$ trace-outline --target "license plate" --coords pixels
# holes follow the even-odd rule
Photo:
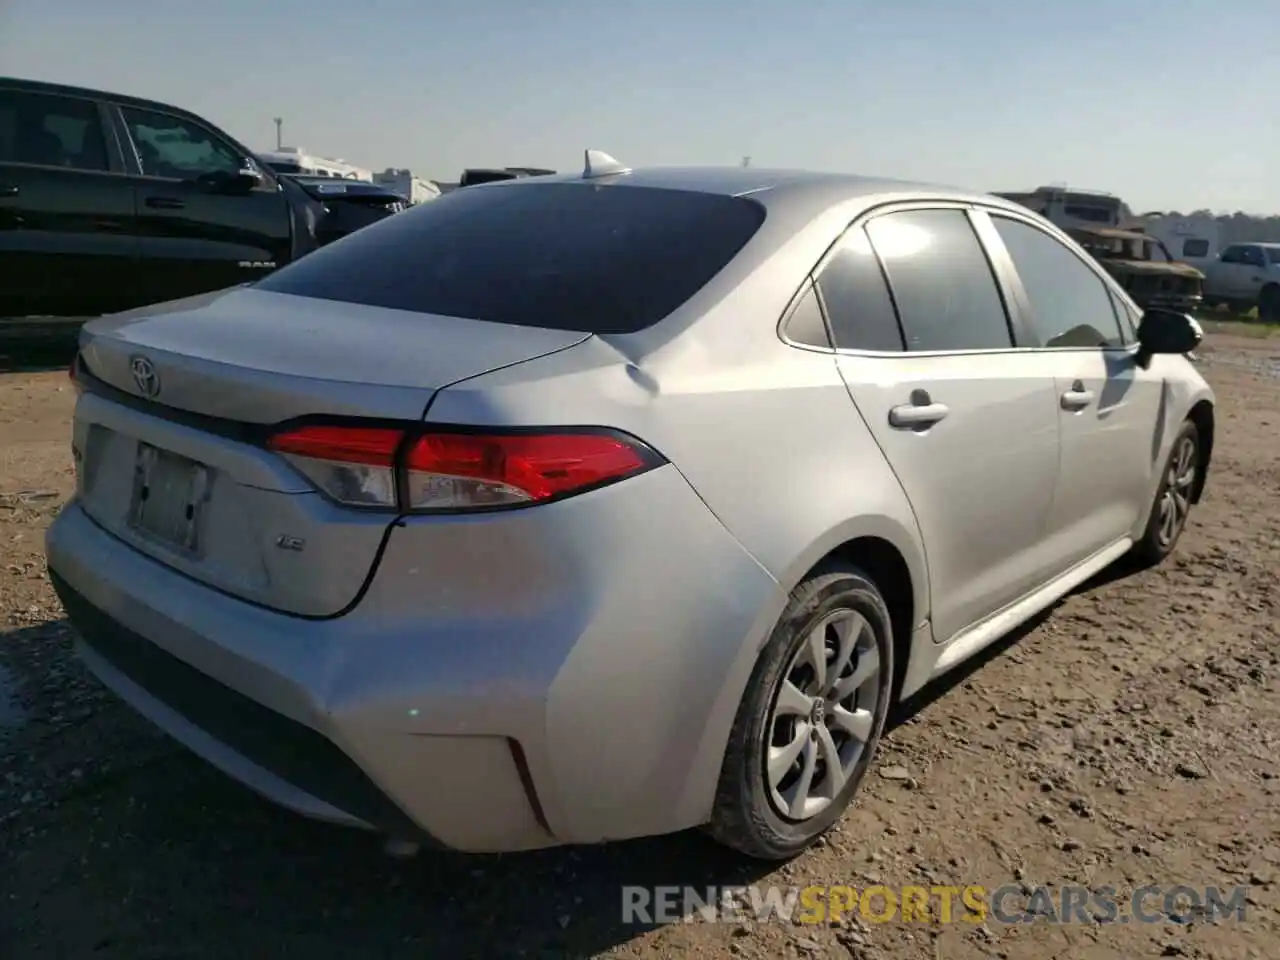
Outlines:
[[[211,472],[204,465],[141,442],[137,449],[129,524],[138,533],[190,554],[199,554],[201,517],[210,492]]]

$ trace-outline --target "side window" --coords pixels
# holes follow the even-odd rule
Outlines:
[[[105,171],[109,169],[105,138],[97,105],[92,101],[69,97],[24,92],[0,91],[0,162],[23,163],[92,171]]]
[[[993,215],[992,220],[1005,245],[1030,301],[1032,327],[1044,347],[1098,347],[1123,345],[1124,341],[1108,289],[1100,277],[1074,252],[1048,233],[1020,221]]]
[[[959,210],[920,210],[886,214],[869,221],[867,235],[884,265],[909,351],[931,351],[997,349],[1011,347],[1012,339],[1004,305],[989,261],[965,213]]]
[[[1181,256],[1193,258],[1203,258],[1207,256],[1209,251],[1209,243],[1207,239],[1186,239],[1183,243]]]
[[[184,180],[192,180],[209,173],[234,173],[243,167],[245,160],[233,148],[204,128],[185,120],[163,114],[125,107],[121,110],[145,175]]]
[[[784,329],[788,338],[796,343],[830,349],[831,343],[822,312],[817,299],[812,283],[806,282],[804,291],[786,321]]]
[[[1236,245],[1225,248],[1220,257],[1220,261],[1224,263],[1243,263],[1243,247]]]
[[[837,348],[897,352],[903,349],[902,336],[880,264],[862,227],[854,227],[846,232],[818,275],[817,283],[831,328],[834,344]]]
[[[1265,267],[1266,263],[1265,258],[1260,247],[1252,246],[1241,247],[1241,262],[1250,266]]]

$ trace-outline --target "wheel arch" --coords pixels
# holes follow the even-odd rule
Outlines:
[[[914,530],[903,527],[896,519],[883,518],[860,518],[832,529],[813,543],[778,581],[789,592],[815,571],[835,561],[859,568],[879,589],[890,612],[895,656],[893,698],[898,697],[911,657],[913,640],[920,625],[928,619],[930,612],[928,571],[924,548]],[[753,659],[758,658],[761,650],[756,650]]]
[[[893,630],[895,665],[894,698],[898,696],[911,656],[912,641],[920,623],[927,619],[929,588],[924,552],[915,531],[886,516],[861,516],[835,526],[819,537],[775,578],[779,587],[774,608],[762,612],[761,621],[734,661],[716,698],[717,704],[701,734],[698,754],[703,765],[715,758],[715,775],[698,777],[686,785],[682,805],[691,823],[704,822],[710,816],[717,780],[727,751],[734,717],[747,692],[750,679],[790,594],[804,579],[824,564],[836,561],[859,567],[878,586],[889,608]]]

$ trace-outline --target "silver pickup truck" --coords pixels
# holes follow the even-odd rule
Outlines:
[[[1259,319],[1266,321],[1280,321],[1280,243],[1264,242],[1230,243],[1217,258],[1204,267],[1205,276],[1203,293],[1206,304],[1212,306],[1226,304],[1243,313],[1257,306]]]

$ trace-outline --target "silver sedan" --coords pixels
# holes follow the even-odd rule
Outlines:
[[[664,833],[697,826],[751,857],[781,859],[801,851],[842,816],[872,761],[888,709],[1125,555],[1155,564],[1171,551],[1204,487],[1215,435],[1214,395],[1185,356],[1201,339],[1194,320],[1171,312],[1140,313],[1121,288],[1060,230],[1012,202],[946,188],[849,176],[736,168],[633,170],[591,151],[582,174],[518,179],[466,189],[372,225],[249,286],[100,319],[85,326],[75,367],[77,495],[47,533],[48,564],[91,669],[126,701],[210,762],[269,798],[306,815],[381,831],[401,850],[429,841],[463,851],[508,851]]]

